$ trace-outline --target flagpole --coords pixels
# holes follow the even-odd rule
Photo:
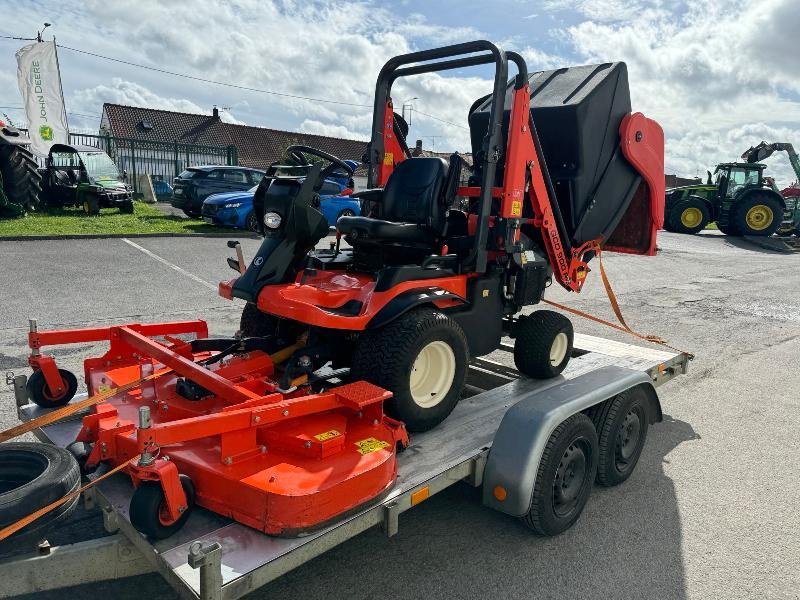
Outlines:
[[[65,99],[62,82],[60,70],[60,66],[58,56],[56,40],[55,35],[53,38],[54,50],[60,90],[61,92],[62,105],[64,116],[65,122],[67,125],[67,143],[70,144],[70,132],[67,113],[65,103]]]

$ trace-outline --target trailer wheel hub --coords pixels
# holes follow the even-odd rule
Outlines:
[[[749,209],[745,216],[745,221],[750,228],[756,231],[761,231],[767,229],[772,224],[774,217],[773,212],[769,206],[758,204]]]
[[[430,408],[440,403],[448,393],[454,380],[456,368],[455,354],[450,346],[444,341],[436,340],[423,347],[413,364],[410,376],[410,390],[414,402],[422,408]]]
[[[554,491],[553,506],[555,514],[561,516],[569,514],[577,502],[584,484],[585,475],[587,467],[587,457],[577,440],[565,450],[560,462],[553,484]]]

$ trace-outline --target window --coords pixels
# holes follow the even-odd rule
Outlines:
[[[264,176],[264,173],[259,172],[255,171],[250,171],[249,173],[252,184],[257,186],[260,183]]]
[[[340,186],[334,183],[325,181],[322,186],[319,193],[322,196],[338,195],[340,192]]]
[[[214,171],[210,171],[206,177],[208,179],[218,180],[222,180],[223,178],[223,173],[225,173],[221,170],[212,170]]]
[[[246,176],[243,171],[235,170],[224,170],[226,171],[221,171],[223,175],[223,180],[229,183],[246,184],[247,182]]]

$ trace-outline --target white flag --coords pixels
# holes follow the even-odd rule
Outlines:
[[[25,107],[31,144],[31,150],[42,156],[47,155],[51,145],[55,143],[68,143],[69,133],[56,54],[55,41],[34,43],[23,47],[15,53],[18,65],[18,83]]]

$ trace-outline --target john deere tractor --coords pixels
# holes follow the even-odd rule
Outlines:
[[[782,226],[786,205],[784,198],[764,179],[763,172],[767,165],[756,163],[723,163],[716,166],[714,183],[696,185],[674,188],[667,191],[665,206],[665,230],[693,235],[702,230],[711,222],[715,222],[720,231],[728,235],[770,236]]]
[[[37,170],[37,164],[28,148],[29,139],[14,127],[0,120],[0,218],[22,216],[27,211],[36,210],[39,204],[39,193],[41,189],[41,177]]]

